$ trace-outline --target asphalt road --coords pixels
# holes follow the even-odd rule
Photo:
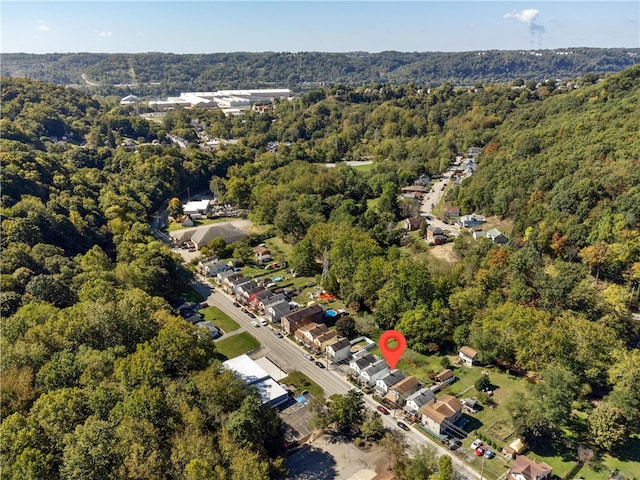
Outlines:
[[[266,356],[287,373],[296,370],[305,374],[323,388],[326,398],[335,393],[344,394],[354,386],[346,380],[345,375],[339,367],[331,364],[327,365],[327,360],[321,360],[327,368],[323,369],[315,365],[315,361],[309,361],[303,356],[305,352],[302,347],[286,338],[279,338],[274,335],[271,327],[255,327],[251,325],[252,319],[239,309],[233,305],[233,298],[212,286],[202,277],[198,277],[198,281],[193,283],[193,288],[206,298],[207,304],[216,306],[236,321],[242,327],[236,332],[247,331],[256,338],[267,352]],[[390,429],[394,429],[403,433],[408,446],[412,448],[421,445],[428,445],[435,446],[439,453],[450,455],[455,466],[469,478],[481,478],[478,473],[440,444],[430,440],[413,428],[407,432],[397,427],[397,420],[393,414],[382,416],[384,425]],[[379,403],[375,402],[370,395],[364,395],[365,405],[374,410]],[[228,338],[227,334],[221,338]]]
[[[455,237],[460,234],[459,227],[444,222],[434,217],[432,211],[433,209],[431,205],[437,205],[445,194],[446,187],[451,180],[451,175],[454,169],[453,167],[449,167],[440,179],[433,185],[431,190],[423,199],[420,210],[420,215],[432,217],[428,222],[430,225],[441,228],[444,231],[449,231],[448,236]]]

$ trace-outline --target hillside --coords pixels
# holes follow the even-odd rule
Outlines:
[[[187,189],[209,185],[225,202],[244,209],[264,233],[227,246],[215,239],[200,252],[252,259],[254,246],[275,236],[296,276],[331,292],[370,333],[393,327],[403,332],[413,353],[445,357],[465,344],[477,349],[479,362],[513,377],[529,371],[538,383],[504,401],[510,424],[532,449],[557,442],[583,446],[624,460],[625,444],[638,438],[639,325],[632,314],[637,308],[640,273],[640,124],[640,65],[598,79],[591,74],[568,84],[515,82],[458,89],[446,84],[427,90],[408,84],[372,88],[346,85],[314,89],[263,114],[249,111],[242,117],[226,117],[221,111],[177,109],[155,123],[136,116],[133,107],[120,106],[117,98],[98,99],[74,89],[27,79],[2,78],[2,137],[0,141],[2,222],[0,368],[2,377],[1,474],[7,478],[111,478],[103,472],[118,472],[119,478],[199,478],[284,478],[279,420],[257,397],[219,368],[222,357],[213,343],[173,313],[169,305],[186,291],[191,275],[166,245],[153,237],[148,219]],[[464,232],[451,242],[458,261],[454,266],[437,262],[417,231],[407,236],[397,226],[415,211],[416,203],[399,192],[422,174],[438,177],[472,146],[479,147],[478,173],[445,191],[445,203],[459,206],[463,214],[495,215],[515,225],[503,246]],[[194,126],[212,137],[237,140],[215,152],[199,148]],[[352,168],[341,161],[366,158],[373,163],[365,169]],[[171,145],[169,133],[192,140],[185,149]]]
[[[182,55],[163,53],[125,54],[1,54],[2,74],[7,76],[32,78],[54,83],[92,86],[93,91],[110,94],[130,90],[139,95],[164,95],[181,91],[209,91],[218,89],[284,87],[300,91],[318,86],[336,84],[355,85],[412,83],[424,86],[436,86],[447,82],[457,85],[473,85],[477,83],[506,82],[519,78],[536,81],[559,78],[564,79],[581,77],[590,72],[600,75],[622,70],[639,62],[640,49],[614,49],[572,48],[559,50],[523,51],[483,51],[452,53],[436,52],[327,53],[311,52],[222,53]]]

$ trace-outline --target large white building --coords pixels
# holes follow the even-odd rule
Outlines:
[[[257,89],[253,90],[223,90],[212,92],[182,92],[179,97],[170,97],[165,100],[159,100],[149,101],[150,106],[158,110],[166,110],[180,106],[187,108],[193,107],[230,109],[240,111],[250,108],[251,105],[258,102],[270,102],[277,98],[289,98],[292,94],[291,90],[287,89]]]
[[[246,384],[257,388],[262,398],[262,403],[272,407],[275,407],[287,401],[288,397],[287,391],[279,384],[259,365],[247,355],[244,354],[223,362],[224,367],[235,372],[238,377],[243,380]]]

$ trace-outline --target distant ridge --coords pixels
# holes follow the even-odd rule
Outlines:
[[[342,53],[308,52],[293,53],[289,52],[186,54],[156,53],[120,54],[73,53],[57,54],[36,54],[10,53],[0,54],[3,76],[26,77],[58,84],[79,86],[105,94],[133,92],[137,95],[162,95],[182,90],[193,91],[232,88],[256,88],[279,87],[303,90],[335,84],[355,85],[412,83],[424,86],[435,86],[445,83],[457,85],[472,85],[476,83],[503,83],[519,78],[526,80],[543,80],[551,78],[578,78],[588,73],[604,74],[620,71],[640,62],[640,48],[567,48],[552,50],[494,50],[451,53],[447,52],[401,52],[389,51],[378,53],[356,52]]]

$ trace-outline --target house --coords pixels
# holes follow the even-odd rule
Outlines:
[[[175,220],[183,227],[193,227],[194,223],[192,219],[189,215],[183,215],[179,217]]]
[[[450,395],[445,394],[433,402],[422,406],[418,411],[421,421],[426,428],[438,435],[445,433],[455,422],[461,418],[462,414],[462,404],[458,399]]]
[[[264,263],[268,262],[272,260],[271,251],[264,245],[259,245],[253,249],[254,255],[255,253],[255,258],[258,263]]]
[[[420,199],[427,193],[427,188],[421,185],[415,185],[413,186],[401,187],[401,192],[402,196],[406,198],[411,198]]]
[[[138,97],[132,94],[129,94],[121,99],[120,101],[120,105],[128,105],[137,103],[139,101]]]
[[[472,348],[467,346],[462,346],[459,351],[459,357],[462,361],[464,363],[469,366],[473,366],[478,354],[478,352]]]
[[[399,408],[404,406],[407,397],[421,388],[421,384],[418,382],[417,378],[413,376],[410,376],[405,378],[391,387],[383,399],[391,404]]]
[[[347,338],[342,337],[335,342],[326,346],[326,352],[327,358],[334,362],[334,363],[338,363],[349,358],[351,356],[350,349],[350,344]]]
[[[414,231],[419,229],[422,224],[426,221],[426,218],[421,216],[417,216],[419,217],[412,217],[405,219],[404,228],[408,231]]]
[[[330,330],[320,335],[315,338],[314,343],[317,349],[321,352],[325,352],[328,345],[334,342],[337,337],[337,332],[334,330]]]
[[[485,219],[482,216],[474,214],[469,215],[464,215],[459,218],[458,223],[461,227],[468,228],[473,228],[485,223]]]
[[[266,312],[268,307],[275,304],[283,302],[287,302],[286,295],[283,293],[276,293],[278,294],[272,292],[272,295],[260,300],[258,306],[261,310]],[[271,292],[270,290],[266,290],[267,292]]]
[[[267,288],[262,288],[262,289],[252,294],[249,299],[249,303],[255,308],[264,311],[261,307],[263,301],[269,298],[275,294]]]
[[[515,460],[510,469],[507,476],[507,480],[544,480],[551,477],[552,467],[542,462],[536,462],[523,455],[518,455]]]
[[[222,287],[225,292],[232,295],[235,295],[236,289],[237,286],[243,283],[249,282],[252,280],[241,273],[237,272],[235,274],[227,276],[223,279],[222,283]]]
[[[225,281],[226,279],[235,275],[237,276],[241,276],[242,274],[235,272],[230,268],[229,269],[218,272],[215,276],[215,280],[217,284],[223,286],[224,288]]]
[[[490,239],[494,244],[504,245],[508,243],[509,241],[508,237],[507,237],[501,232],[498,229],[494,228],[495,229],[491,229],[486,232],[486,238]]]
[[[200,321],[195,324],[195,326],[200,327],[206,330],[213,339],[216,339],[223,335],[222,334],[222,333],[212,322],[208,321]]]
[[[381,396],[381,397],[387,394],[389,390],[389,388],[396,384],[405,378],[404,373],[399,370],[395,370],[391,372],[386,376],[377,380],[375,388],[377,394]]]
[[[418,178],[414,180],[414,185],[421,185],[426,187],[427,186],[431,183],[431,178],[426,174],[421,174]]]
[[[451,369],[445,369],[434,377],[435,382],[439,384],[441,384],[452,383],[455,379],[453,372]]]
[[[203,320],[200,314],[195,311],[190,304],[186,303],[181,305],[176,309],[179,314],[188,322],[192,324],[195,324]]]
[[[444,212],[443,214],[446,219],[456,218],[460,216],[460,211],[459,207],[453,206],[447,206],[444,208]]]
[[[375,385],[378,379],[388,375],[390,368],[388,364],[385,359],[380,359],[371,364],[362,370],[358,378],[359,383],[367,387],[371,387]]]
[[[183,206],[183,213],[186,215],[193,215],[198,218],[205,216],[211,204],[211,200],[205,199],[206,200],[192,201],[187,202]]]
[[[312,305],[288,314],[281,317],[281,322],[284,333],[289,335],[295,332],[299,327],[313,322],[318,323],[323,323],[324,315],[324,310],[319,304],[314,304]]]
[[[363,355],[359,357],[352,360],[349,365],[350,373],[355,376],[359,376],[362,371],[367,367],[377,361],[377,358],[373,355],[367,352]]]
[[[213,258],[206,259],[198,262],[197,269],[199,273],[209,278],[216,277],[218,273],[225,271],[230,270],[230,269],[226,264],[218,262],[217,258],[213,257]]]
[[[438,227],[430,225],[427,229],[427,242],[436,245],[441,245],[447,242],[447,237],[442,229]]]
[[[264,311],[267,316],[272,323],[281,323],[282,317],[288,315],[291,311],[289,303],[284,300],[274,303],[270,304],[266,307]]]
[[[243,286],[241,296],[238,300],[245,305],[249,305],[253,302],[250,301],[253,299],[255,304],[256,295],[265,291],[264,287],[257,284],[255,286],[247,287]]]
[[[301,325],[296,329],[294,333],[294,337],[298,342],[303,344],[309,348],[315,348],[314,341],[319,335],[328,331],[327,325],[311,322],[305,325]]]
[[[435,394],[431,389],[427,388],[421,388],[407,397],[405,403],[404,410],[409,413],[416,415],[421,407],[427,404],[435,401]]]

